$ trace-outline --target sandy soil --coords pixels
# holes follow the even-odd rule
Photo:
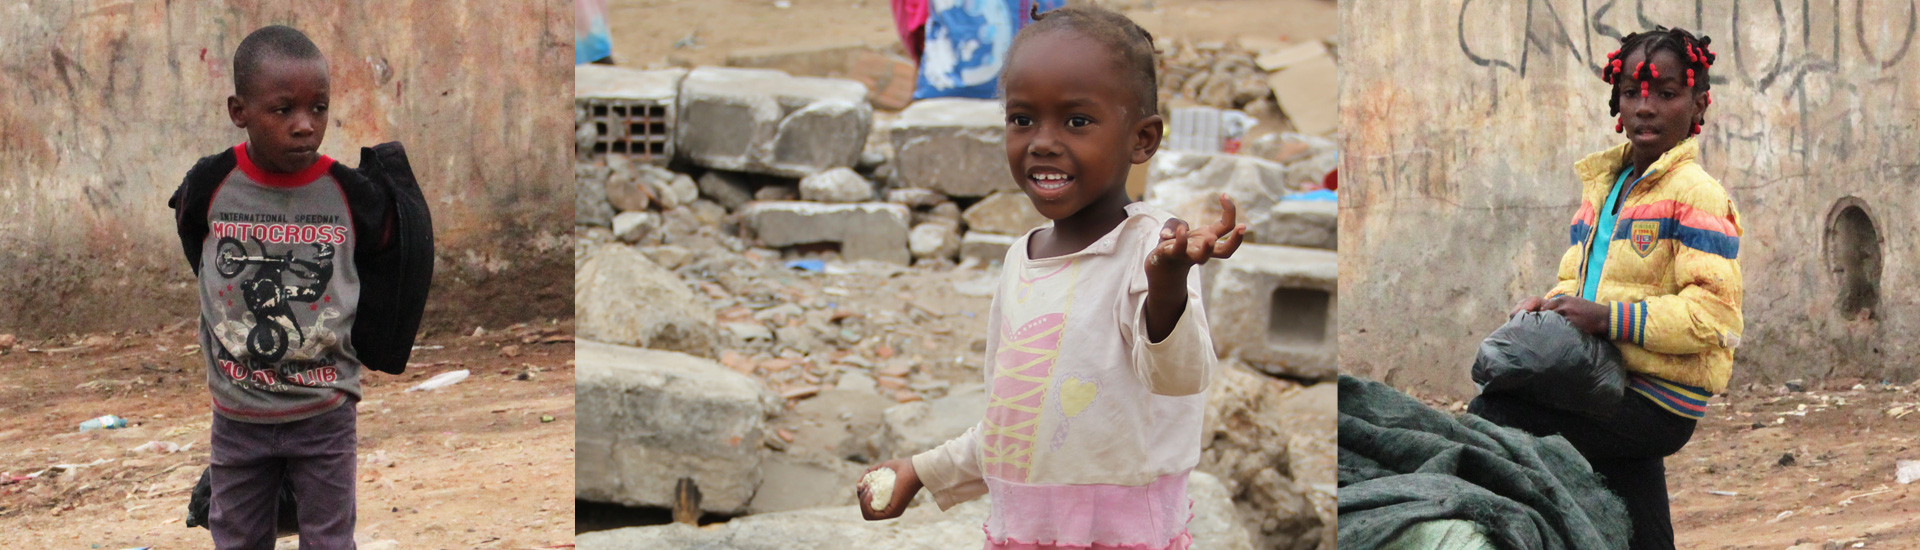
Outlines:
[[[632,66],[687,64],[723,65],[727,54],[736,49],[782,45],[799,47],[858,42],[898,49],[899,39],[892,20],[890,4],[882,0],[790,0],[788,8],[776,8],[774,0],[612,0],[609,15],[616,62]],[[1123,11],[1157,37],[1183,37],[1191,41],[1228,40],[1243,36],[1298,41],[1332,35],[1338,23],[1334,2],[1323,0],[1108,0],[1097,3]]]
[[[364,542],[394,539],[405,549],[488,549],[570,547],[572,538],[573,407],[572,322],[560,321],[493,330],[482,336],[429,334],[405,376],[369,373],[359,413],[358,537]],[[182,526],[190,490],[209,460],[210,415],[205,367],[189,322],[161,329],[22,343],[0,357],[0,439],[0,548],[212,548],[208,531]],[[473,375],[459,384],[430,392],[403,392],[434,374],[468,368]],[[130,421],[126,429],[79,432],[82,420],[113,413]],[[151,440],[183,446],[174,454],[130,450]],[[64,463],[84,466],[19,479]]]
[[[1854,389],[1857,381],[1841,380],[1804,393],[1765,388],[1737,391],[1717,399],[1689,445],[1667,461],[1677,541],[1682,548],[1782,548],[1807,543],[1809,548],[1920,548],[1920,486],[1897,483],[1896,470],[1898,460],[1920,460],[1920,414],[1912,414],[1920,405],[1920,385],[1896,386],[1869,382]]]

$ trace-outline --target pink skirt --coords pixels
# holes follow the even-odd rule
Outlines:
[[[985,550],[1045,550],[1062,549],[1085,550],[1189,550],[1192,542],[1191,534],[1183,530],[1165,547],[1153,548],[1143,545],[1122,545],[1118,546],[1102,544],[1080,545],[1072,545],[1053,543],[1026,543],[1009,540],[1004,543],[997,543],[989,538],[985,545]]]

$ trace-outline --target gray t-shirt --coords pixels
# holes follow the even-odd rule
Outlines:
[[[216,413],[233,420],[258,423],[284,423],[317,416],[359,397],[362,367],[352,348],[350,335],[361,288],[352,256],[358,237],[344,190],[328,172],[335,161],[325,157],[299,174],[269,173],[250,162],[244,146],[236,147],[238,163],[213,194],[208,210],[208,232],[201,249],[200,287],[202,319],[201,344],[209,365],[208,380]]]

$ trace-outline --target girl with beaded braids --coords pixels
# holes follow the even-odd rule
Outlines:
[[[926,452],[877,464],[855,490],[868,520],[898,517],[923,487],[942,510],[992,492],[985,532],[987,549],[1185,549],[1192,545],[1187,479],[1200,457],[1206,391],[1216,359],[1202,302],[1198,264],[1233,254],[1246,228],[1235,224],[1235,206],[1223,195],[1221,220],[1193,226],[1131,199],[1124,192],[1128,170],[1155,154],[1165,126],[1158,112],[1151,36],[1122,15],[1094,6],[1072,6],[1041,14],[1012,41],[1002,73],[1006,149],[1011,176],[1050,223],[1033,229],[1010,245],[989,315],[985,371],[989,400],[983,421],[959,437]]]
[[[1674,548],[1663,458],[1680,450],[1688,442],[1712,395],[1725,390],[1742,330],[1742,278],[1737,256],[1742,229],[1740,216],[1723,187],[1698,164],[1698,136],[1710,103],[1709,72],[1717,57],[1706,38],[1675,27],[1627,35],[1600,74],[1611,87],[1609,113],[1617,117],[1614,127],[1628,142],[1591,155],[1574,165],[1582,184],[1581,205],[1571,222],[1570,247],[1561,260],[1557,284],[1542,297],[1527,297],[1512,311],[1555,311],[1584,331],[1608,338],[1620,351],[1629,375],[1629,392],[1612,417],[1598,419],[1549,408],[1504,395],[1481,395],[1470,404],[1469,411],[1494,422],[1542,436],[1563,435],[1581,452],[1626,505],[1634,531],[1630,549]]]

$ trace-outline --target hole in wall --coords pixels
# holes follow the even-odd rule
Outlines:
[[[1881,237],[1876,224],[1865,202],[1855,197],[1847,197],[1837,202],[1828,214],[1824,241],[1826,265],[1838,284],[1837,308],[1843,318],[1868,320],[1877,318],[1880,278],[1883,266]]]

